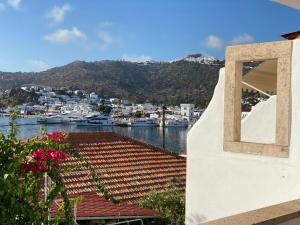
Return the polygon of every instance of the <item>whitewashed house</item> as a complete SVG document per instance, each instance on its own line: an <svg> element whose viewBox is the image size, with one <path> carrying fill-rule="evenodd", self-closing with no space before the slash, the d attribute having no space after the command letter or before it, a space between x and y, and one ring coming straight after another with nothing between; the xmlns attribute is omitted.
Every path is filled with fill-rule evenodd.
<svg viewBox="0 0 300 225"><path fill-rule="evenodd" d="M94 92L93 92L89 94L89 98L93 100L98 100L98 95Z"/></svg>
<svg viewBox="0 0 300 225"><path fill-rule="evenodd" d="M142 111L145 113L154 113L152 112L156 111L157 107L150 103L145 103L140 106Z"/></svg>
<svg viewBox="0 0 300 225"><path fill-rule="evenodd" d="M299 225L300 221L300 105L300 32L295 32L284 36L290 40L226 47L226 67L220 70L218 83L216 87L211 102L201 117L188 133L187 144L187 172L186 195L186 225L202 224L209 225L241 225L264 224ZM267 100L257 104L245 118L241 119L241 92L249 90L268 96ZM245 62L257 61L262 62L252 70L244 75L242 70ZM282 0L282 4L290 4L300 9L300 1Z"/></svg>

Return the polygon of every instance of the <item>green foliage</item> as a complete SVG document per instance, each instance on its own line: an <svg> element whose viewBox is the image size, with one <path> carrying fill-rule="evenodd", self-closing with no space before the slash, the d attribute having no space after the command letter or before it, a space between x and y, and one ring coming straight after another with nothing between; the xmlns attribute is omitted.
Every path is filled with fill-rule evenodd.
<svg viewBox="0 0 300 225"><path fill-rule="evenodd" d="M110 113L112 109L112 107L108 105L102 104L96 107L96 111L105 113L106 114L110 114Z"/></svg>
<svg viewBox="0 0 300 225"><path fill-rule="evenodd" d="M0 195L0 224L48 224L48 218L51 206L54 200L59 193L63 196L66 196L66 192L60 172L61 168L56 162L48 161L48 168L47 172L52 181L52 186L50 190L50 194L45 198L41 196L41 191L43 187L43 180L45 172L36 172L23 170L24 162L31 160L34 151L38 149L55 149L70 153L71 151L67 145L63 143L56 143L55 141L51 140L44 134L42 139L32 138L25 142L17 141L17 131L15 121L17 114L15 109L11 116L11 132L7 137L0 133L0 184L1 188ZM64 219L65 224L73 224L72 215L68 198L64 198L64 212L65 210Z"/></svg>
<svg viewBox="0 0 300 225"><path fill-rule="evenodd" d="M85 161L79 153L71 149L70 146L63 141L64 137L61 133L47 134L44 128L41 129L41 138L33 137L26 141L17 141L17 129L15 121L17 114L16 108L11 115L11 120L10 124L11 128L10 134L6 136L0 132L0 224L23 224L21 225L50 224L57 225L61 223L68 225L74 224L72 212L70 207L81 199L72 200L71 202L68 198L67 193L61 174L65 172L70 172L77 167L61 167L58 160L64 160L66 155L75 157L82 161L82 165L90 169L92 176L97 183L99 192L103 194L107 199L114 201L114 199L108 192L101 182L99 175L95 173L94 169ZM51 207L58 195L62 197L63 201L54 220L48 221ZM45 173L52 180L46 198L43 196ZM56 158L48 152L61 154L56 156L61 158Z"/></svg>
<svg viewBox="0 0 300 225"><path fill-rule="evenodd" d="M158 211L163 214L162 224L165 225L182 225L184 224L185 214L185 196L184 192L181 191L176 188L168 188L162 192L152 191L144 198L139 200L138 204L142 207L152 209Z"/></svg>
<svg viewBox="0 0 300 225"><path fill-rule="evenodd" d="M146 117L146 115L143 115L143 113L139 111L138 111L134 113L130 113L130 116L132 116L136 118L139 118Z"/></svg>

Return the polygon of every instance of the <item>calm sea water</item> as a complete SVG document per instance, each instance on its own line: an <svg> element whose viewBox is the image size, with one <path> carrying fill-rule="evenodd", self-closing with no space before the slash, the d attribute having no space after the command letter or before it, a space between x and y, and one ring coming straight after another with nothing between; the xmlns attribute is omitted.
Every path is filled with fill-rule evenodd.
<svg viewBox="0 0 300 225"><path fill-rule="evenodd" d="M50 133L55 131L78 132L83 131L83 132L106 131L111 131L121 135L125 136L145 142L162 148L163 135L162 128L158 127L97 127L79 126L67 124L53 124L51 125L45 125L46 130ZM165 128L165 143L166 149L178 153L184 153L186 149L186 139L189 128L183 128L174 127L170 128ZM32 136L36 136L40 134L39 129L41 125L37 124L35 118L18 118L17 121L19 133L18 132L19 138L28 138ZM7 134L10 130L9 126L7 126L9 122L9 118L0 118L0 132ZM32 125L25 125L27 124L34 124Z"/></svg>

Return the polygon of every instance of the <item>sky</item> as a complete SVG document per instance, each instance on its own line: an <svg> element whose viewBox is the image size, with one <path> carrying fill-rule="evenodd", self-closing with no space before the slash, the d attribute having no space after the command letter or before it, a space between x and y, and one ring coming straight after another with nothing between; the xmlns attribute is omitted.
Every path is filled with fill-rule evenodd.
<svg viewBox="0 0 300 225"><path fill-rule="evenodd" d="M112 60L145 61L149 60L160 61L165 61L183 58L186 54L198 53L223 58L226 45L282 40L280 35L289 32L300 30L300 11L266 0L68 0L0 0L0 71L40 71L57 66L62 66L75 60L94 61L107 59Z"/></svg>

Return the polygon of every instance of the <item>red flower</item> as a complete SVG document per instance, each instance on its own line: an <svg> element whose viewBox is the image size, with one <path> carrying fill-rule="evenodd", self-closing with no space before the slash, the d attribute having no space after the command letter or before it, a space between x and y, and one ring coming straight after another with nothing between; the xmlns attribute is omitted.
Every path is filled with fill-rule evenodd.
<svg viewBox="0 0 300 225"><path fill-rule="evenodd" d="M46 158L46 157L45 153L43 149L38 149L34 151L33 156L35 158L41 160L45 160Z"/></svg>
<svg viewBox="0 0 300 225"><path fill-rule="evenodd" d="M59 132L55 132L51 134L48 134L48 138L53 141L57 143L63 141L64 141L65 138L63 134Z"/></svg>
<svg viewBox="0 0 300 225"><path fill-rule="evenodd" d="M51 161L57 163L66 159L67 155L64 151L49 149L43 150L45 149L38 149L34 151L33 156L34 161L30 162L28 161L27 160L23 162L21 166L24 171L27 172L31 171L37 174L38 174L43 171L45 172L48 171L48 165L49 161Z"/></svg>
<svg viewBox="0 0 300 225"><path fill-rule="evenodd" d="M22 163L22 168L24 172L27 172L32 171L34 173L38 174L43 171L45 172L48 171L48 167L46 163L42 161L38 161L32 162L24 161L26 162Z"/></svg>
<svg viewBox="0 0 300 225"><path fill-rule="evenodd" d="M28 161L24 161L21 166L24 171L26 172L30 171L31 165Z"/></svg>

